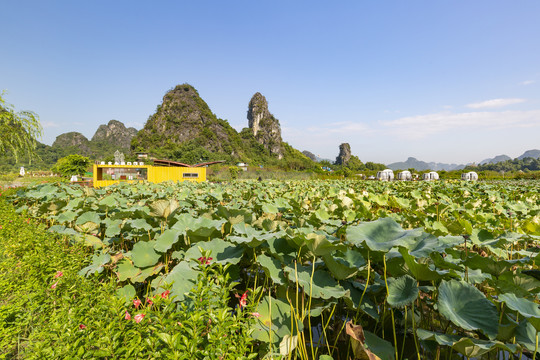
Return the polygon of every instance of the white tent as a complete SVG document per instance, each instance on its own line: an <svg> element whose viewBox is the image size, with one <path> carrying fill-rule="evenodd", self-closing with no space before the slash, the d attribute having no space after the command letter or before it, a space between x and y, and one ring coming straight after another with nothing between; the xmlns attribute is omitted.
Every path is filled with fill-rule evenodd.
<svg viewBox="0 0 540 360"><path fill-rule="evenodd" d="M385 169L385 170L377 172L376 178L379 180L384 181L390 181L394 179L394 174L392 170L390 169Z"/></svg>
<svg viewBox="0 0 540 360"><path fill-rule="evenodd" d="M478 179L478 175L476 172L472 171L471 172L463 173L461 174L461 178L462 180L471 181L477 181Z"/></svg>
<svg viewBox="0 0 540 360"><path fill-rule="evenodd" d="M412 175L410 171L406 170L398 173L397 178L399 180L405 181L409 181L412 180Z"/></svg>
<svg viewBox="0 0 540 360"><path fill-rule="evenodd" d="M438 180L439 178L439 174L437 172L433 171L432 171L428 173L424 173L422 176L423 180L429 181L434 180Z"/></svg>

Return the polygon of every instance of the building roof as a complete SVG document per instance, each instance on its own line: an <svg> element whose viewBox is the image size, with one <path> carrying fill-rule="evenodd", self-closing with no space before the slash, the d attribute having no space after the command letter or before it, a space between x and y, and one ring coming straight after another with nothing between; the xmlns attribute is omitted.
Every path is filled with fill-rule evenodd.
<svg viewBox="0 0 540 360"><path fill-rule="evenodd" d="M163 160L158 159L154 159L154 165L158 165L174 167L201 167L205 166L220 163L224 163L225 161L224 160L208 162L201 163L193 165L191 165L179 162L168 160L163 159Z"/></svg>

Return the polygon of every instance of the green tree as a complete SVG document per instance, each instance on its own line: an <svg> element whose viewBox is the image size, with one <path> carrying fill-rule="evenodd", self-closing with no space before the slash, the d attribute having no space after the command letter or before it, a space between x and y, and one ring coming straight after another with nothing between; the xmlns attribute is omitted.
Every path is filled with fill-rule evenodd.
<svg viewBox="0 0 540 360"><path fill-rule="evenodd" d="M235 166L230 166L228 170L230 174L231 179L235 180L236 178L237 180L240 170L239 168Z"/></svg>
<svg viewBox="0 0 540 360"><path fill-rule="evenodd" d="M18 162L19 155L28 155L30 159L37 157L35 150L37 142L36 139L42 135L42 128L37 116L34 112L28 111L24 111L16 112L12 105L6 103L3 98L4 92L0 94L0 153L11 152Z"/></svg>
<svg viewBox="0 0 540 360"><path fill-rule="evenodd" d="M73 175L83 175L90 164L90 159L81 155L73 154L59 159L55 166L51 169L55 172L67 177Z"/></svg>

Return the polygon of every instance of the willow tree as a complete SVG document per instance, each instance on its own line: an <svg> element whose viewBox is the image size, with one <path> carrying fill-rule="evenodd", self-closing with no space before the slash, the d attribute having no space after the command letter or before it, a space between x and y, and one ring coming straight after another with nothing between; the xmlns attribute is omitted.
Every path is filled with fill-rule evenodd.
<svg viewBox="0 0 540 360"><path fill-rule="evenodd" d="M12 153L17 162L19 157L27 155L30 159L37 156L35 151L37 143L37 138L42 135L42 128L37 115L31 111L22 111L16 112L12 105L6 103L3 97L3 91L0 95L0 153Z"/></svg>

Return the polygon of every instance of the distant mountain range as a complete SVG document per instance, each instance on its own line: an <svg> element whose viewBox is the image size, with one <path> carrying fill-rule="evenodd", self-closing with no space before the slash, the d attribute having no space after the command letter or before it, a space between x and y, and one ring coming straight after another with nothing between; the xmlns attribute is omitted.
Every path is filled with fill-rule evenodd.
<svg viewBox="0 0 540 360"><path fill-rule="evenodd" d="M455 170L460 170L471 164L452 164L429 162L420 161L413 157L409 157L406 161L392 163L387 165L389 169L396 170L413 168L418 171L431 170L437 171L444 170L448 171ZM478 165L491 164L512 160L512 158L506 155L499 155L495 157L483 160ZM540 150L535 149L526 151L516 159L520 160L528 157L537 159L540 158Z"/></svg>

